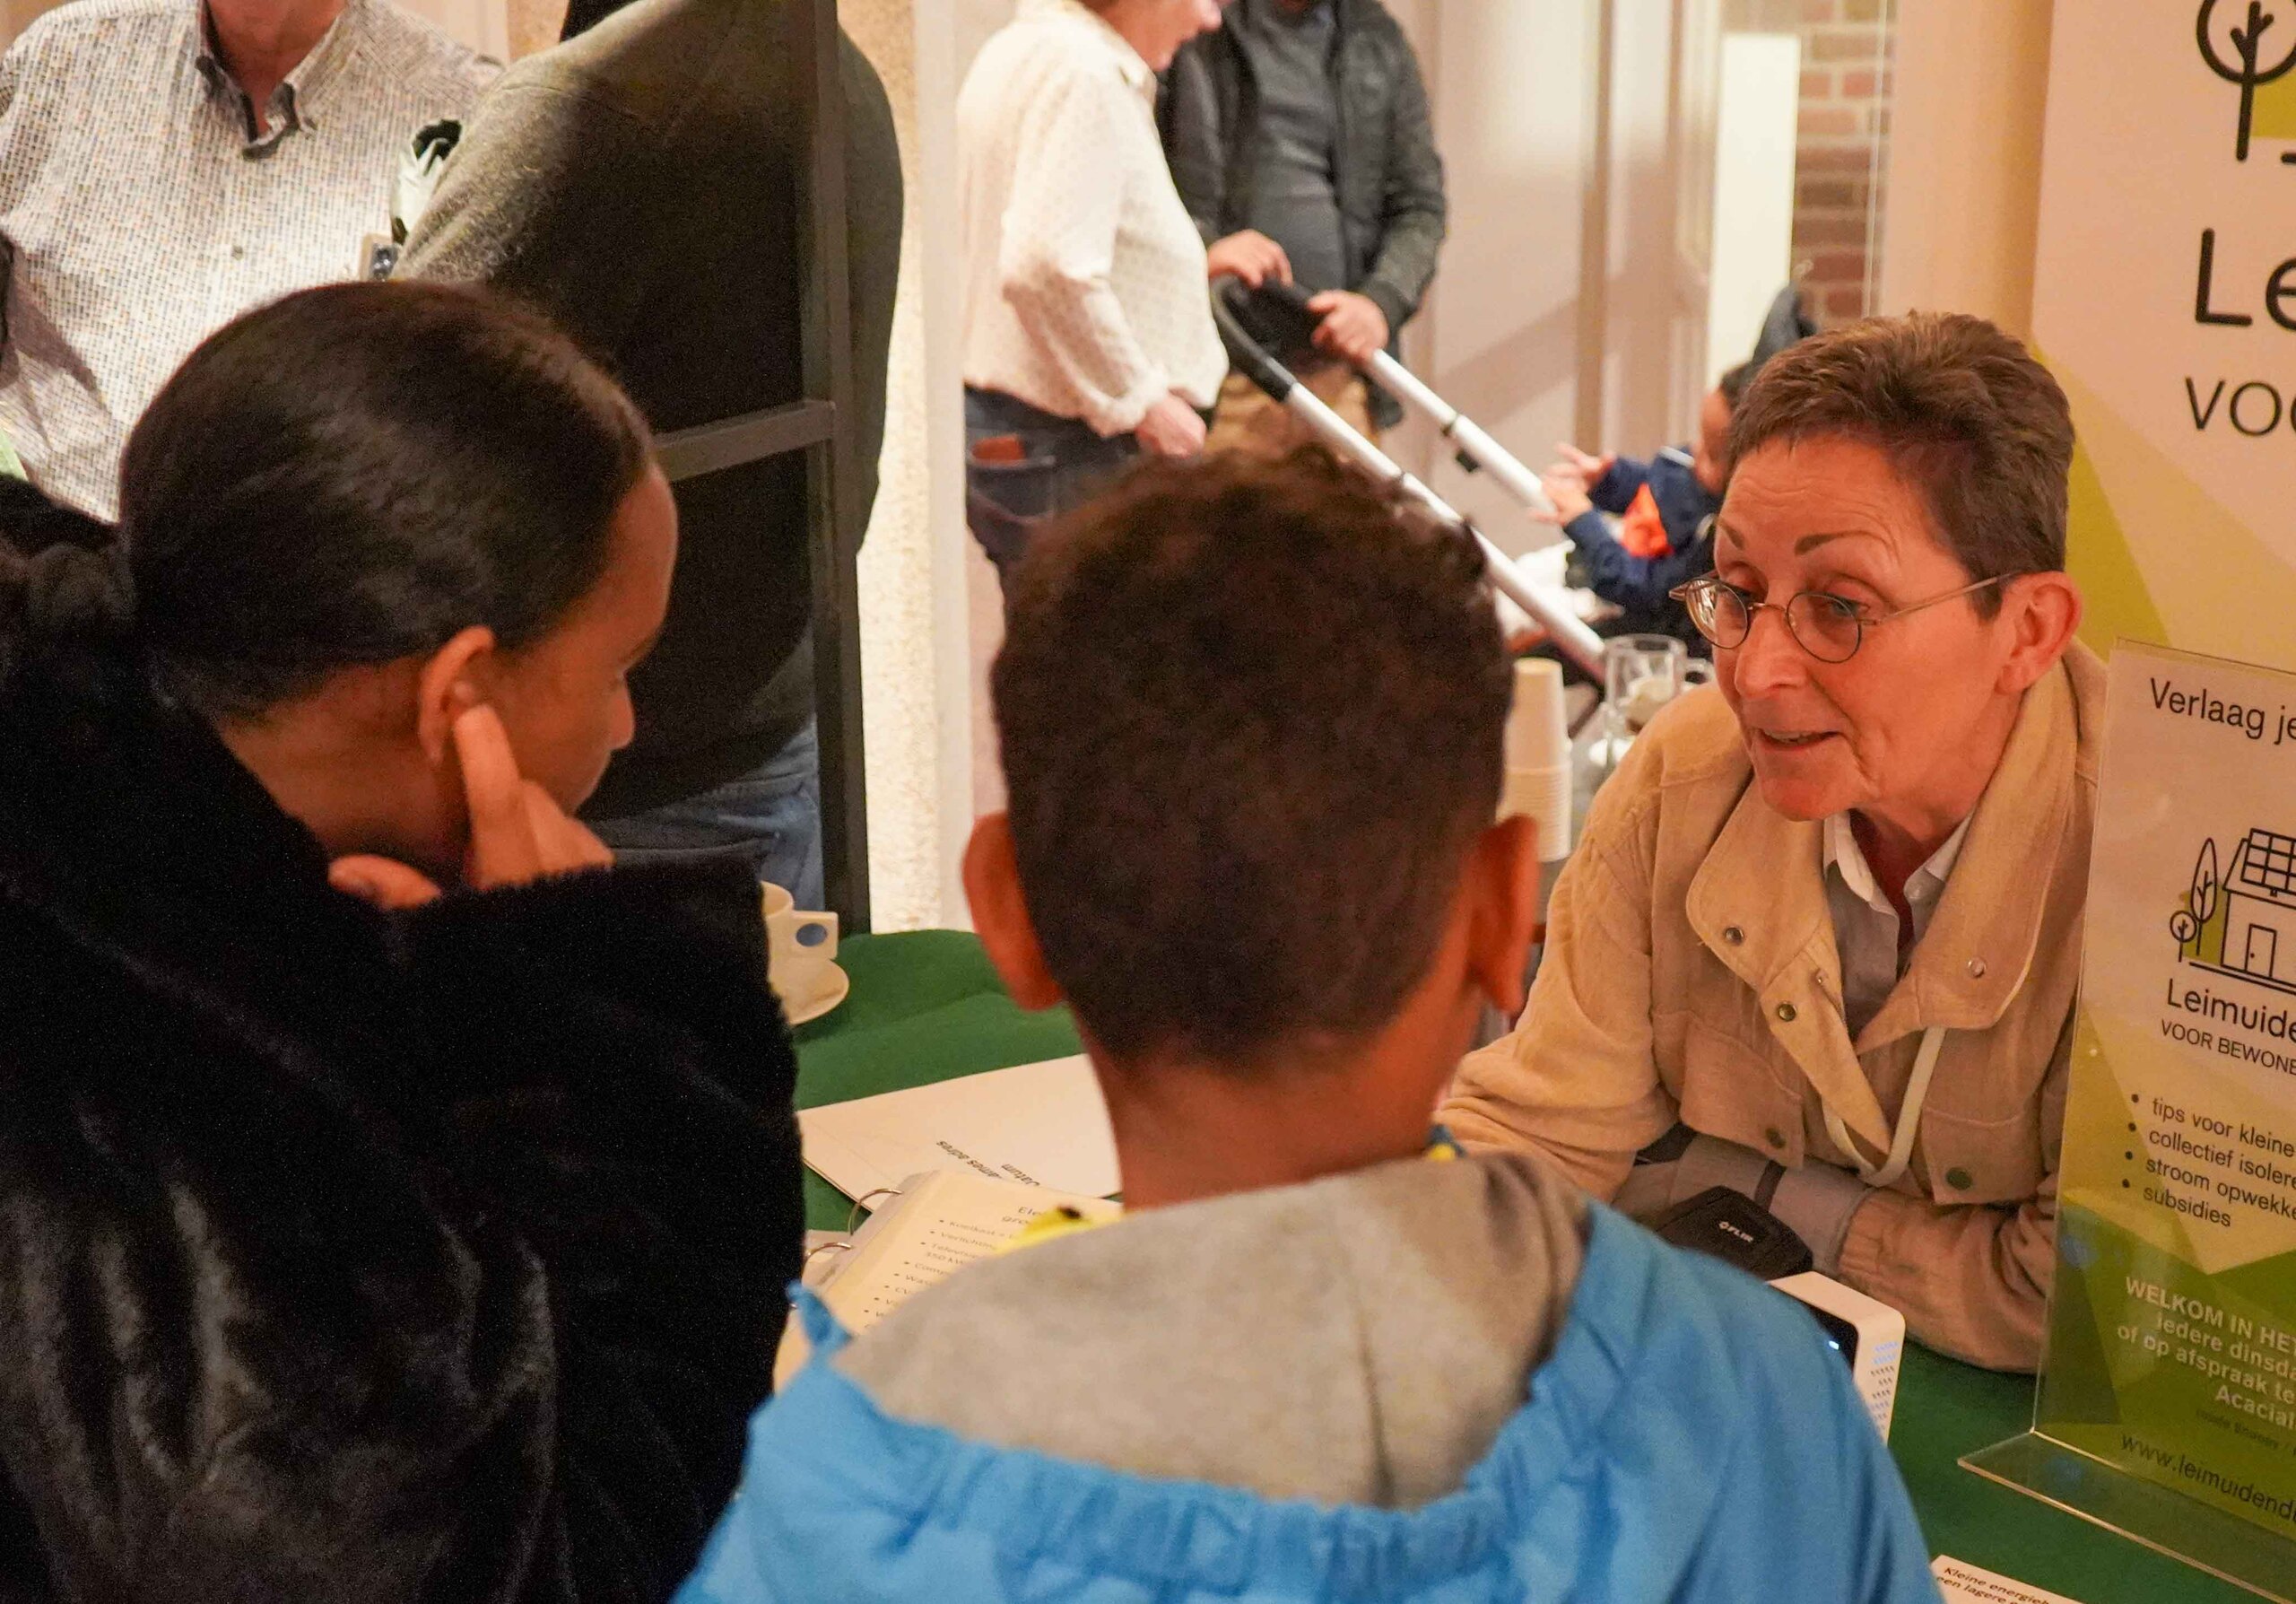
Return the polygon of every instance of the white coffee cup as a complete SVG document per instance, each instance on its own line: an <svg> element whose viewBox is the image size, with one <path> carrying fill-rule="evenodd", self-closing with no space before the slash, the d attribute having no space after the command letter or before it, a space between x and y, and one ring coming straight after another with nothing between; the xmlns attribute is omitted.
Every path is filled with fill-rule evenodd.
<svg viewBox="0 0 2296 1604"><path fill-rule="evenodd" d="M769 943L769 980L786 1007L800 1008L815 1000L831 983L832 963L837 953L839 925L838 914L796 910L790 892L776 884L761 884Z"/></svg>

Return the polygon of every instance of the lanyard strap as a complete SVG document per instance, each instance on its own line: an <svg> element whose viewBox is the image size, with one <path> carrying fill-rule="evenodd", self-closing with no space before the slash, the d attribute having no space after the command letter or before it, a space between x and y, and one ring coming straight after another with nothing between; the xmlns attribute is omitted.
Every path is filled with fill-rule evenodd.
<svg viewBox="0 0 2296 1604"><path fill-rule="evenodd" d="M1827 1131L1836 1145L1849 1155L1861 1178L1871 1187L1884 1188L1894 1184L1907 1169L1923 1110L1946 1032L1943 1026L1925 1031L1885 1160L1879 1167L1870 1164L1863 1155L1854 1138L1830 1103L1822 1105Z"/></svg>

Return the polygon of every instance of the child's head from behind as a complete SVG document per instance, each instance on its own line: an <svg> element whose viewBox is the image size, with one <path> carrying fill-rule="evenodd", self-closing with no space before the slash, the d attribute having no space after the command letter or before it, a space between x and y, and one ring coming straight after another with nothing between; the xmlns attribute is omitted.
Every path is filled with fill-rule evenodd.
<svg viewBox="0 0 2296 1604"><path fill-rule="evenodd" d="M1348 1058L1420 1008L1429 1059L1455 1060L1483 993L1519 984L1523 950L1511 928L1535 850L1523 826L1494 830L1510 674L1474 548L1323 454L1309 450L1277 463L1149 466L1039 542L1018 574L993 684L1009 793L1009 822L987 820L967 867L977 917L1010 978L1013 947L998 927L1025 925L1024 962L1066 998L1103 1062L1149 1072L1175 1063L1250 1073ZM1397 1093L1422 1120L1440 1085ZM992 907L1007 891L1013 882L1024 910Z"/></svg>

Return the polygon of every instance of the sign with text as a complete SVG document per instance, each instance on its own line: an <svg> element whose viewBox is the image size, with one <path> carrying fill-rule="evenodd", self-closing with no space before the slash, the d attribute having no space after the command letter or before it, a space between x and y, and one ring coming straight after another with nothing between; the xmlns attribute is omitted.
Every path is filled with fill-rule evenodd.
<svg viewBox="0 0 2296 1604"><path fill-rule="evenodd" d="M2066 1120L2050 1343L2031 1433L1967 1458L1973 1469L2283 1600L2296 1593L2296 553L2288 493L2296 454L2296 0L2093 0L2057 10L2053 28L2034 287L2033 344L2067 392L2078 436L2070 494L2069 565L2087 600L2083 634L2112 657L2112 704L2084 937L2083 993Z"/></svg>
<svg viewBox="0 0 2296 1604"><path fill-rule="evenodd" d="M2296 600L2296 524L2286 494L2296 463L2296 0L2093 0L2060 11L2054 29L2034 290L2033 344L2068 392L2080 440L2072 496L2071 566L2090 603L2084 634L2101 651L2119 638L2144 640L2296 668L2296 633L2287 617Z"/></svg>
<svg viewBox="0 0 2296 1604"><path fill-rule="evenodd" d="M2254 1550L2277 1550L2289 1590L2296 1590L2296 675L2126 642L2112 658L2083 950L2083 981L2060 1177L2059 1255L2034 1434L2100 1465L2201 1503L2256 1530ZM2186 1554L2175 1530L2136 1533Z"/></svg>

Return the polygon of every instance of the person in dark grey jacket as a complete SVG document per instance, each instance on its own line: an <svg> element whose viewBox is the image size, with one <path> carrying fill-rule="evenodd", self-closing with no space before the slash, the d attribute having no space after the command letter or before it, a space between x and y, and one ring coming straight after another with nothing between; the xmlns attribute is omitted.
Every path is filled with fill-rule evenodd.
<svg viewBox="0 0 2296 1604"><path fill-rule="evenodd" d="M409 241L399 276L483 283L539 306L613 371L657 431L671 432L800 400L804 314L797 243L805 204L806 133L794 115L800 92L792 0L577 0L565 44L517 63L489 94ZM802 458L786 455L683 481L674 486L683 542L668 622L658 649L632 679L640 734L610 771L585 815L622 858L718 848L744 852L803 906L820 906L822 886L814 724L806 476ZM902 182L892 118L882 83L850 40L840 39L856 432L863 517L874 493L901 226Z"/></svg>
<svg viewBox="0 0 2296 1604"><path fill-rule="evenodd" d="M1300 377L1358 425L1390 426L1402 414L1390 397L1364 389L1348 365L1393 344L1397 332L1416 312L1434 275L1447 224L1444 178L1418 60L1402 30L1378 0L1235 0L1222 29L1184 48L1162 83L1157 116L1178 189L1207 242L1260 237L1281 251L1277 274L1314 292L1320 365L1309 360ZM1213 443L1281 449L1289 444L1288 414L1266 407L1246 379L1231 374Z"/></svg>

